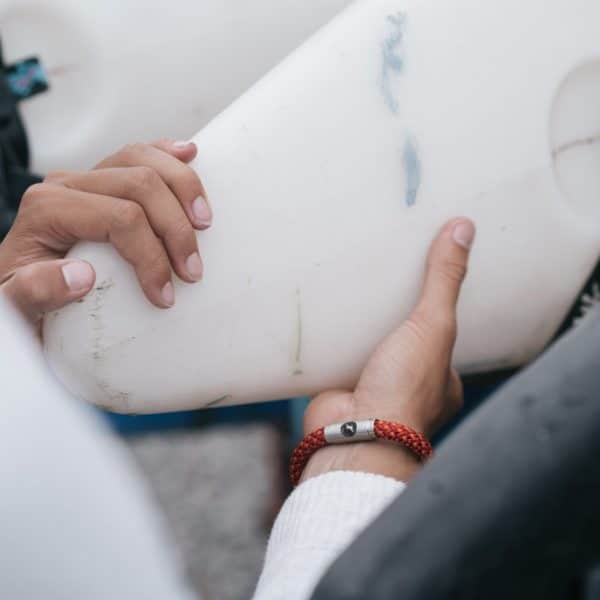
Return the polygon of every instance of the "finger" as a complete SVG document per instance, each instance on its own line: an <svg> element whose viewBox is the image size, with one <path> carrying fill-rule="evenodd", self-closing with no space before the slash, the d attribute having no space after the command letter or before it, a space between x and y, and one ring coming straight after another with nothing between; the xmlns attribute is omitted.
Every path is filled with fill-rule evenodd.
<svg viewBox="0 0 600 600"><path fill-rule="evenodd" d="M60 251L66 250L79 240L110 242L124 259L134 267L138 279L148 299L158 307L167 308L174 304L174 295L169 260L164 247L153 231L141 206L128 200L79 191L52 184L38 184L29 188L22 200L21 210L30 213L31 228L53 231Z"/></svg>
<svg viewBox="0 0 600 600"><path fill-rule="evenodd" d="M69 188L85 192L120 198L137 203L143 208L149 223L156 235L163 240L172 265L179 277L188 282L198 281L202 276L203 266L198 250L197 238L192 226L180 203L156 171L148 167L132 167L130 168L109 168L80 173L63 173L59 183Z"/></svg>
<svg viewBox="0 0 600 600"><path fill-rule="evenodd" d="M212 223L212 212L206 198L206 193L198 176L193 169L170 154L151 145L139 144L133 144L125 147L115 154L101 162L96 168L131 167L148 167L156 171L178 199L192 223L199 229L207 229Z"/></svg>
<svg viewBox="0 0 600 600"><path fill-rule="evenodd" d="M448 408L448 415L445 415L446 420L454 416L462 408L464 400L463 387L462 380L455 369L450 369L450 374L447 386L447 400L446 405Z"/></svg>
<svg viewBox="0 0 600 600"><path fill-rule="evenodd" d="M175 141L168 138L163 138L152 143L151 145L158 149L168 153L183 162L188 163L196 157L197 153L197 147L195 143L190 141L180 140Z"/></svg>
<svg viewBox="0 0 600 600"><path fill-rule="evenodd" d="M64 259L34 263L17 269L12 277L0 288L5 295L32 324L36 324L46 312L58 309L82 297L92 289L95 281L95 272L89 263L79 260Z"/></svg>
<svg viewBox="0 0 600 600"><path fill-rule="evenodd" d="M425 279L422 295L415 312L427 323L428 328L436 330L452 344L454 340L456 327L456 307L461 287L467 272L469 253L475 237L475 226L469 219L460 218L452 221L445 225L433 242L428 255Z"/></svg>

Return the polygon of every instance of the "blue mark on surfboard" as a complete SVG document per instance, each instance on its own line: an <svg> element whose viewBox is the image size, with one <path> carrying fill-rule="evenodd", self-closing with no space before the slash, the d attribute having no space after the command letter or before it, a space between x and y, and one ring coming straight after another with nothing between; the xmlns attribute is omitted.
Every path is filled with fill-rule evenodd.
<svg viewBox="0 0 600 600"><path fill-rule="evenodd" d="M400 104L393 90L394 78L402 74L405 65L404 46L407 17L405 13L400 12L387 17L387 23L391 26L391 30L384 42L382 48L382 59L381 88L385 102L394 114L399 114ZM406 138L403 150L403 162L406 183L405 198L406 205L410 208L415 205L421 185L422 175L422 166L416 139L410 135Z"/></svg>
<svg viewBox="0 0 600 600"><path fill-rule="evenodd" d="M392 26L392 30L388 36L384 41L382 49L382 55L383 61L381 79L381 88L386 103L392 112L397 113L399 109L399 103L392 90L392 81L395 75L400 74L404 67L403 45L406 21L406 16L403 12L388 16L387 21Z"/></svg>
<svg viewBox="0 0 600 600"><path fill-rule="evenodd" d="M415 205L421 184L422 174L422 168L416 141L413 137L408 137L405 143L403 153L403 158L406 181L406 191L405 200L408 207L411 207Z"/></svg>

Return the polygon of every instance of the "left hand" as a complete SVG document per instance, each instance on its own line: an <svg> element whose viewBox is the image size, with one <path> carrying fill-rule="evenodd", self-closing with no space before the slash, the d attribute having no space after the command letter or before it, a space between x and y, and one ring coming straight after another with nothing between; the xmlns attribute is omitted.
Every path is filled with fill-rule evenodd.
<svg viewBox="0 0 600 600"><path fill-rule="evenodd" d="M127 146L104 160L93 170L86 172L57 172L49 174L43 183L32 186L25 192L15 223L0 246L0 290L34 326L38 326L44 313L61 307L82 297L89 292L95 281L93 265L81 260L66 258L67 252L80 240L110 242L134 268L141 286L149 301L159 308L168 308L175 302L172 270L184 281L191 283L200 279L203 269L194 229L205 229L210 226L212 215L203 186L197 175L187 164L198 152L194 143L161 140L153 144L135 144Z"/></svg>

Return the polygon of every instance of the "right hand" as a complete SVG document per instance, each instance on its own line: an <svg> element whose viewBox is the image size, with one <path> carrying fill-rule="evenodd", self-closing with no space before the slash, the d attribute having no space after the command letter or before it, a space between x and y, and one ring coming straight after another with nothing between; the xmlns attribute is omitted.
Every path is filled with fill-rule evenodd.
<svg viewBox="0 0 600 600"><path fill-rule="evenodd" d="M400 422L430 437L457 412L462 403L462 385L457 373L450 364L457 331L456 308L462 283L466 275L470 249L475 237L475 226L469 219L459 218L446 224L431 245L425 271L425 279L421 297L409 318L379 344L363 369L356 387L352 390L332 390L321 394L312 401L305 414L305 433L336 422L376 418ZM304 471L303 480L334 470L345 470L371 472L406 481L419 469L421 464L413 455L397 445L379 441L371 443L343 444L322 448L311 457Z"/></svg>
<svg viewBox="0 0 600 600"><path fill-rule="evenodd" d="M104 160L89 172L57 172L49 174L43 183L32 186L24 194L16 220L0 247L0 291L11 300L32 324L37 325L45 312L57 309L82 297L92 289L96 278L93 267L85 261L65 257L69 250L80 240L112 243L121 256L133 266L141 286L149 301L159 308L169 308L175 302L171 267L182 280L191 283L202 278L203 269L194 229L203 230L211 225L212 215L202 183L195 172L186 164L196 156L197 148L193 143L162 140L151 145L137 144L128 146Z"/></svg>

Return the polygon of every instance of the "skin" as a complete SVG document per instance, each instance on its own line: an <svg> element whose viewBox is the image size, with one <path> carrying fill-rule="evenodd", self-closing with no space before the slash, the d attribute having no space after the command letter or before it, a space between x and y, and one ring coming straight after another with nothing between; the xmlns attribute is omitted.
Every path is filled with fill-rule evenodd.
<svg viewBox="0 0 600 600"><path fill-rule="evenodd" d="M201 181L187 164L198 153L194 144L164 140L148 145L129 145L101 162L95 169L85 173L55 172L26 192L13 227L0 246L0 292L10 299L34 327L39 327L45 312L60 308L88 294L95 282L92 264L64 257L79 240L110 242L131 265L148 300L160 308L168 308L175 302L172 287L173 273L190 284L202 278L202 268L195 231L209 228L213 217ZM466 272L470 248L476 231L469 219L461 218L446 223L430 247L422 296L410 317L375 348L354 390L330 390L314 398L305 413L305 434L330 423L369 418L378 418L401 422L429 436L453 416L462 404L462 387L456 372L449 366L456 337L456 305ZM334 470L349 470L370 472L408 481L421 466L412 455L396 445L379 441L323 448L312 456L303 474L303 480Z"/></svg>
<svg viewBox="0 0 600 600"><path fill-rule="evenodd" d="M456 219L445 225L431 245L427 261L424 287L419 302L409 318L379 344L367 363L354 390L329 391L318 396L311 402L305 414L304 429L307 434L323 425L361 419L376 418L394 421L408 425L430 437L458 411L463 401L461 381L451 366L451 359L457 331L456 310L460 289L466 275L470 248L475 236L475 227L466 219ZM363 443L331 446L321 449L312 456L303 473L302 481L330 471L345 470L369 472L407 481L419 470L421 464L413 455L393 443L378 441Z"/></svg>
<svg viewBox="0 0 600 600"><path fill-rule="evenodd" d="M89 172L57 172L49 174L43 183L32 186L24 194L15 223L0 247L0 282L3 293L12 300L32 324L37 325L45 312L59 308L84 296L94 286L95 274L90 264L65 258L68 251L80 240L108 242L133 266L141 286L149 301L159 308L169 308L174 303L173 272L185 282L193 283L201 278L203 269L194 230L205 229L211 225L212 215L201 180L186 163L195 157L197 150L194 144L162 140L150 145L138 144L127 146L104 160Z"/></svg>

